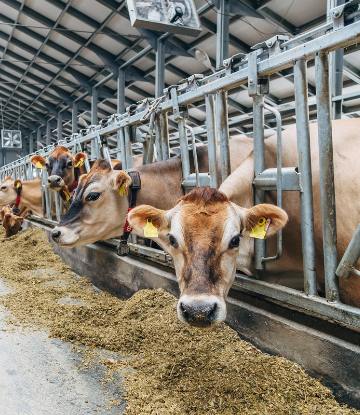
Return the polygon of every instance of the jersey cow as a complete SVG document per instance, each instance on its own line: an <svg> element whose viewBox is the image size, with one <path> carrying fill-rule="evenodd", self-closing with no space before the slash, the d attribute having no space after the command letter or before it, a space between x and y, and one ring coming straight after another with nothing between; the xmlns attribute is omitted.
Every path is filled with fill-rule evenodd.
<svg viewBox="0 0 360 415"><path fill-rule="evenodd" d="M20 211L19 216L15 215L12 210L12 206L6 204L0 211L0 217L3 226L5 230L5 236L6 238L14 235L18 233L21 228L23 221L31 212L27 207L20 207Z"/></svg>
<svg viewBox="0 0 360 415"><path fill-rule="evenodd" d="M149 218L158 229L159 238L155 238L173 258L181 291L181 295L178 305L178 315L181 320L196 323L208 324L221 321L225 318L225 299L229 289L234 280L236 267L250 276L254 274L254 248L253 239L248 236L248 232L261 216L271 220L268 236L272 235L287 222L286 211L289 216L289 224L283 230L283 254L280 260L267 264L267 272L277 276L286 273L302 271L302 262L299 196L298 192L283 192L283 211L275 206L263 204L252 207L253 195L254 159L252 150L243 162L224 182L218 191L204 188L193 191L179 201L174 208L166 211L149 206L140 206L129 212L129 223L139 235ZM357 169L348 166L356 166L358 157L355 149L359 139L360 120L338 120L333 122L333 136L338 245L339 260L342 257L360 221L360 212L356 202L360 196L360 187L355 185L357 181ZM317 133L317 124L310 124L313 181L315 238L318 283L320 291L324 292L324 263L323 250L320 187L319 156ZM343 302L355 306L360 307L360 281L355 275L346 280L340 280L340 295ZM296 129L289 129L283 132L283 166L288 167L297 166ZM276 167L276 136L265 140L266 168ZM276 238L270 238L268 242L268 254L275 252ZM268 192L268 201L276 202L276 192ZM238 238L242 231L245 238ZM260 279L264 275L257 274Z"/></svg>
<svg viewBox="0 0 360 415"><path fill-rule="evenodd" d="M111 170L109 163L104 160L95 163L89 174L82 176L72 204L52 234L53 240L62 245L70 247L92 243L100 239L107 239L122 236L129 206L129 198L119 195L119 189L124 183L126 187L125 194L131 182L129 175L124 171ZM160 209L171 209L178 199L184 195L181 162L180 157L174 157L164 161L141 166L136 169L140 173L141 183L141 189L137 191L136 205L151 204ZM244 158L244 154L252 150L252 139L232 139L230 143L232 168L236 168ZM209 171L207 146L199 146L197 150L199 170L203 172Z"/></svg>

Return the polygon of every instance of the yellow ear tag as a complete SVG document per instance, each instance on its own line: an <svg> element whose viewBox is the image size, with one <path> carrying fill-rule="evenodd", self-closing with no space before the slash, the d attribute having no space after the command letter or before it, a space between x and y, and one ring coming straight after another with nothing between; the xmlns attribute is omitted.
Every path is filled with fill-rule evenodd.
<svg viewBox="0 0 360 415"><path fill-rule="evenodd" d="M42 169L43 167L43 166L39 160L36 164L36 166L38 169Z"/></svg>
<svg viewBox="0 0 360 415"><path fill-rule="evenodd" d="M152 224L152 220L149 218L147 219L147 223L144 228L144 236L147 238L151 238L158 237L158 232L156 227Z"/></svg>
<svg viewBox="0 0 360 415"><path fill-rule="evenodd" d="M69 201L70 199L70 197L66 191L62 190L61 190L65 196L66 201Z"/></svg>
<svg viewBox="0 0 360 415"><path fill-rule="evenodd" d="M74 166L77 167L81 167L84 162L84 160L85 159L81 158L80 159L76 165Z"/></svg>
<svg viewBox="0 0 360 415"><path fill-rule="evenodd" d="M123 184L120 186L119 191L120 196L128 195L128 189L126 189L126 184L124 181Z"/></svg>
<svg viewBox="0 0 360 415"><path fill-rule="evenodd" d="M21 183L19 182L16 184L16 188L19 188L21 185Z"/></svg>
<svg viewBox="0 0 360 415"><path fill-rule="evenodd" d="M267 224L267 221L265 217L260 217L257 223L252 229L250 236L251 237L259 239L265 239L268 227L269 226L266 227ZM265 226L266 228L266 230L265 231Z"/></svg>

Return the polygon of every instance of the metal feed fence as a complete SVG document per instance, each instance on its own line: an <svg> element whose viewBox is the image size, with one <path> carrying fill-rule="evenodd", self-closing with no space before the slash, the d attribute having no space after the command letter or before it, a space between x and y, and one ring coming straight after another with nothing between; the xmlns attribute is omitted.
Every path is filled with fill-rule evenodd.
<svg viewBox="0 0 360 415"><path fill-rule="evenodd" d="M137 142L143 142L143 164L169 159L170 155L168 124L168 114L172 112L178 127L184 189L188 191L195 186L208 185L217 188L219 184L216 142L220 141L221 178L222 182L230 173L229 126L227 100L227 91L248 83L248 93L253 99L253 129L255 180L255 204L264 203L266 190L277 190L277 204L281 207L283 191L299 191L300 201L303 258L304 292L240 275L235 280L234 287L293 306L360 328L360 309L343 304L339 300L339 278L348 278L351 272L360 274L353 268L360 255L360 225L339 266L337 262L337 248L330 94L329 89L329 53L357 43L360 39L360 22L356 21L360 14L357 1L351 1L330 11L331 20L320 27L292 39L279 35L253 47L250 54L238 54L224 61L224 69L206 77L194 75L180 83L164 90L164 95L154 100L147 99L127 108L124 114L116 114L58 143L74 151L88 152L90 160L101 158L110 159L106 138L110 134L117 134L118 150L124 169L131 169L133 149ZM319 131L320 176L325 268L325 284L326 298L317 297L315 257L314 228L308 101L307 60L315 58L318 127ZM295 101L299 167L281 168L281 118L278 109L265 103L269 88L269 75L292 66L294 67ZM209 164L209 173L198 173L195 149L195 132L186 124L189 104L204 99L206 107L206 124ZM277 159L277 168L265 170L264 123L264 110L273 113L277 121L278 150ZM4 180L7 175L27 181L40 173L29 163L30 155L0 168L0 179ZM277 256L265 257L265 240L255 240L255 265L257 270L264 270L266 262L279 260L282 250L282 233L278 232ZM59 221L62 209L61 200L46 188L47 173L44 168L41 173L44 209L50 221L55 196L56 215ZM130 245L131 251L171 264L171 258L165 252L138 244L135 237ZM191 145L194 151L195 173L191 173L189 152ZM49 146L35 153L44 156L48 156L55 146ZM139 126L147 132L141 134ZM89 172L89 161L85 166Z"/></svg>

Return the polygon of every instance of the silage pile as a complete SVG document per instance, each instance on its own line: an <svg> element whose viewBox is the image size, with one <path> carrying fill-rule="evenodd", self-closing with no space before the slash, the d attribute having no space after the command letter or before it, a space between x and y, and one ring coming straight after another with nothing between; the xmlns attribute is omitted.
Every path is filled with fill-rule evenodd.
<svg viewBox="0 0 360 415"><path fill-rule="evenodd" d="M11 283L14 293L0 297L0 302L11 311L10 323L25 326L48 328L51 336L76 344L86 345L91 349L102 348L118 352L131 358L103 362L113 371L128 367L125 384L120 386L126 390L127 414L195 414L199 415L212 414L360 414L355 410L338 404L330 391L317 380L311 378L297 365L283 358L263 354L250 344L239 339L236 333L224 324L211 329L200 329L180 324L176 314L176 298L162 290L148 290L140 291L127 301L122 301L104 292L96 292L86 278L77 278L53 251L43 231L37 228L6 239L0 235L0 277ZM71 305L71 300L77 300L78 305Z"/></svg>

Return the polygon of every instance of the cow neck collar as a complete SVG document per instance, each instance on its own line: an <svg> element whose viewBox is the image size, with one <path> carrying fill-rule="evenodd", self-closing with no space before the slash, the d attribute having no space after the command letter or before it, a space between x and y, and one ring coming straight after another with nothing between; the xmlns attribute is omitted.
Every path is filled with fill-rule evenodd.
<svg viewBox="0 0 360 415"><path fill-rule="evenodd" d="M136 202L137 190L141 190L141 180L140 175L138 171L128 170L124 171L129 175L131 179L130 192L128 213L136 206ZM130 225L128 221L128 217L126 217L126 221L124 227L123 234L120 239L120 243L118 247L117 246L117 251L120 256L126 256L129 252L129 248L127 244L128 239L132 231L132 227Z"/></svg>
<svg viewBox="0 0 360 415"><path fill-rule="evenodd" d="M17 216L21 215L20 214L20 210L19 207L21 199L22 182L19 183L19 187L17 187L17 196L16 201L12 209L12 213Z"/></svg>
<svg viewBox="0 0 360 415"><path fill-rule="evenodd" d="M72 186L69 190L71 192L75 191L78 186L78 182L80 170L80 168L75 168L74 170L74 174L75 178L74 182Z"/></svg>

